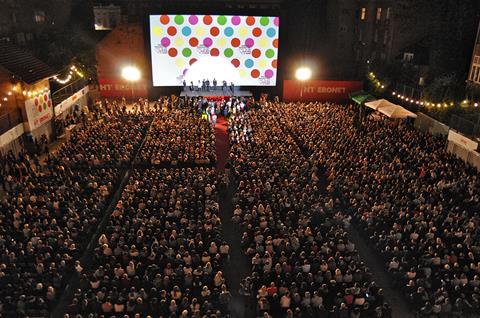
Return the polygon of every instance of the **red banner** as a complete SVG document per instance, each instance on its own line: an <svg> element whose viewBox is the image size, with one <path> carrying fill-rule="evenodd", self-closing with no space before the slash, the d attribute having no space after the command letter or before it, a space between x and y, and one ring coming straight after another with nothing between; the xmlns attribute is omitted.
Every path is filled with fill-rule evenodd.
<svg viewBox="0 0 480 318"><path fill-rule="evenodd" d="M363 84L359 81L327 81L315 80L302 82L295 80L284 80L283 91L283 97L284 101L320 101L343 102L348 101L348 94L363 89Z"/></svg>
<svg viewBox="0 0 480 318"><path fill-rule="evenodd" d="M145 81L141 81L132 83L133 87L133 91L131 84L122 79L99 77L99 89L102 97L108 98L117 97L124 97L128 99L133 98L131 97L138 98L142 97L146 98L148 94L148 87Z"/></svg>

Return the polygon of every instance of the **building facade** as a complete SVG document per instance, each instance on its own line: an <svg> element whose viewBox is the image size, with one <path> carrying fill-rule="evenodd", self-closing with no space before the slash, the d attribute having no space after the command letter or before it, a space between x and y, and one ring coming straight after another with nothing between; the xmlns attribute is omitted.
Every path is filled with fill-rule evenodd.
<svg viewBox="0 0 480 318"><path fill-rule="evenodd" d="M479 21L477 33L473 49L470 67L468 75L467 83L469 84L470 88L478 94L480 90L480 21Z"/></svg>
<svg viewBox="0 0 480 318"><path fill-rule="evenodd" d="M107 98L114 97L124 97L129 99L148 96L148 86L150 70L150 65L145 52L145 40L143 27L139 22L119 25L99 42L96 48L97 71L99 86L99 90L102 96ZM133 66L139 69L142 78L136 82L128 82L122 76L122 69L127 66Z"/></svg>
<svg viewBox="0 0 480 318"><path fill-rule="evenodd" d="M279 80L292 78L295 71L299 64L306 64L311 67L315 78L337 80L361 80L369 70L386 65L397 59L401 59L405 48L413 45L426 36L423 32L418 32L418 27L425 23L419 17L426 13L424 9L420 10L413 0L404 0L401 4L393 0L320 0L316 1L304 0L222 1L216 0L165 1L143 0L136 1L114 0L98 0L95 4L105 6L112 5L120 7L122 14L128 22L144 24L148 14L161 12L168 13L206 13L273 15L280 15Z"/></svg>
<svg viewBox="0 0 480 318"><path fill-rule="evenodd" d="M111 5L103 6L101 5L93 7L94 17L94 24L95 30L111 30L121 23L122 19L121 11L121 7L116 5L110 4Z"/></svg>
<svg viewBox="0 0 480 318"><path fill-rule="evenodd" d="M44 32L54 30L61 30L65 25L70 17L72 0L51 0L47 1L41 0L0 0L0 39L6 40L19 45L24 45L37 37Z"/></svg>

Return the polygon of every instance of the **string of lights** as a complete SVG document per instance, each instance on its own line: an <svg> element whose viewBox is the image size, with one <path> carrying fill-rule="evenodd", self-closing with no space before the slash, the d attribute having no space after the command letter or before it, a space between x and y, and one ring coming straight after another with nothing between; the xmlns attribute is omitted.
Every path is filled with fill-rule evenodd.
<svg viewBox="0 0 480 318"><path fill-rule="evenodd" d="M417 99L402 95L402 94L394 90L391 90L391 95L396 98L405 102L429 108L437 107L438 108L445 108L452 107L456 105L463 107L478 107L480 103L476 101L464 100L460 102L458 101L454 101L438 103L433 102L423 99ZM370 72L368 75L369 78L376 87L380 89L385 89L386 85L379 80L373 72Z"/></svg>
<svg viewBox="0 0 480 318"><path fill-rule="evenodd" d="M14 84L10 90L9 90L0 97L1 101L0 103L0 107L2 106L2 102L8 102L9 99L16 93L20 93L24 96L31 98L33 98L43 94L49 91L50 90L46 87L45 87L41 89L25 90L21 91L18 87L19 86L18 84Z"/></svg>
<svg viewBox="0 0 480 318"><path fill-rule="evenodd" d="M0 107L12 97L16 93L20 93L24 96L31 98L33 98L42 94L46 93L49 89L48 88L25 90L21 90L20 85L16 84L12 84L11 89L4 92L0 92ZM69 83L74 77L76 75L83 78L84 74L74 65L68 66L68 72L64 78L60 78L56 76L51 77L53 80L62 85Z"/></svg>
<svg viewBox="0 0 480 318"><path fill-rule="evenodd" d="M84 77L84 75L75 65L71 65L68 72L65 76L64 78L59 78L59 77L55 75L53 78L56 82L62 85L69 83L73 78L74 77L74 73L80 77Z"/></svg>

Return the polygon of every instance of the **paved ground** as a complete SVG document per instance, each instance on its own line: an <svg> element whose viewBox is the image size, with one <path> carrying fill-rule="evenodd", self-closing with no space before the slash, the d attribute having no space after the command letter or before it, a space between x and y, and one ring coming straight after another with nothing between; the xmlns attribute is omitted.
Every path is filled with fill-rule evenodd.
<svg viewBox="0 0 480 318"><path fill-rule="evenodd" d="M368 267L373 275L373 278L379 287L383 288L386 301L391 305L394 318L413 318L414 316L412 312L408 309L408 305L402 295L400 291L393 286L391 278L385 269L385 265L381 258L376 253L373 248L360 234L354 227L350 227L348 231L349 237L355 244L361 258Z"/></svg>
<svg viewBox="0 0 480 318"><path fill-rule="evenodd" d="M227 189L220 194L219 204L220 206L220 215L223 227L224 238L230 247L230 260L223 270L225 278L232 296L230 309L232 317L238 318L249 317L255 317L255 309L251 298L246 298L238 293L241 280L250 274L250 266L247 258L244 254L241 247L241 238L242 234L238 227L233 223L231 219L233 215L233 198L236 188L236 182L231 182ZM219 116L215 129L216 143L217 163L216 168L219 173L223 173L225 165L229 157L229 153L230 149L228 133L228 121Z"/></svg>

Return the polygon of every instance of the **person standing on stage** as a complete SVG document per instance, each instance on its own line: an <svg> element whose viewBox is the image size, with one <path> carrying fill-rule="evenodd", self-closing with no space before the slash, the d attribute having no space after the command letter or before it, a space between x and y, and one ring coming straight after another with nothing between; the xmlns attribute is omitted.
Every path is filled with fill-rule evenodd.
<svg viewBox="0 0 480 318"><path fill-rule="evenodd" d="M210 89L209 90L210 84L210 82L208 78L206 81L206 90L209 91Z"/></svg>
<svg viewBox="0 0 480 318"><path fill-rule="evenodd" d="M215 78L213 80L213 86L215 92L217 87L217 82Z"/></svg>
<svg viewBox="0 0 480 318"><path fill-rule="evenodd" d="M223 81L223 91L225 92L227 89L227 83L224 79Z"/></svg>
<svg viewBox="0 0 480 318"><path fill-rule="evenodd" d="M231 82L231 91L233 95L234 93L234 84L235 83Z"/></svg>
<svg viewBox="0 0 480 318"><path fill-rule="evenodd" d="M193 81L191 81L190 90L190 91L194 91L194 85Z"/></svg>
<svg viewBox="0 0 480 318"><path fill-rule="evenodd" d="M198 91L202 90L201 89L201 82L202 81L198 80Z"/></svg>

